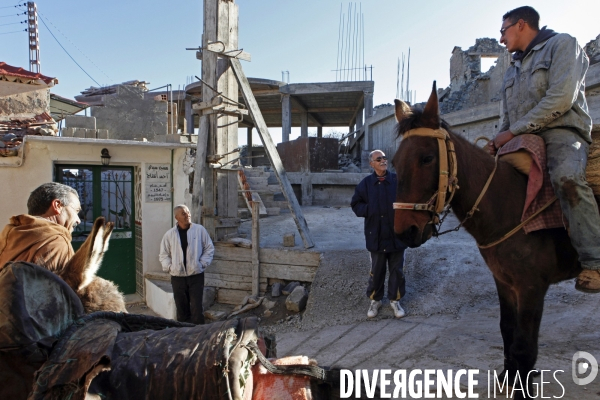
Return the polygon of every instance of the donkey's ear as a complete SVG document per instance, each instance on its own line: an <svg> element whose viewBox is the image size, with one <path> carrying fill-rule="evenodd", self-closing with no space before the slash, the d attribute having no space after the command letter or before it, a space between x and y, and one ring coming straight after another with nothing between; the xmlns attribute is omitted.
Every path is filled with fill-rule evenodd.
<svg viewBox="0 0 600 400"><path fill-rule="evenodd" d="M412 112L409 105L406 103L398 99L394 99L395 107L395 117L397 122L399 122L403 119L413 114L412 113Z"/></svg>
<svg viewBox="0 0 600 400"><path fill-rule="evenodd" d="M423 110L421 121L424 127L435 129L439 128L441 122L439 108L438 98L436 85L436 81L434 81L432 91L430 96Z"/></svg>

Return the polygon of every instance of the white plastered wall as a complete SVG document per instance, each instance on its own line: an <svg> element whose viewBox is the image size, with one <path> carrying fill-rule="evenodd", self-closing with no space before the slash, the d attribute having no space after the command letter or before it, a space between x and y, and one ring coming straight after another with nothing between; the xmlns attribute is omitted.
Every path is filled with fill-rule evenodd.
<svg viewBox="0 0 600 400"><path fill-rule="evenodd" d="M44 183L53 181L55 164L79 164L100 165L100 153L102 148L107 148L111 154L110 166L137 166L142 168L142 191L145 186L145 168L148 163L171 163L171 157L173 152L173 180L174 194L172 202L146 203L144 195L141 202L142 207L143 273L163 271L158 258L160 242L165 232L172 227L172 206L185 202L185 194L189 184L188 176L184 174L182 163L189 145L168 144L128 141L46 137L30 137L26 137L20 156L0 158L0 181L3 185L0 189L0 227L4 226L12 215L27 213L26 202L32 190Z"/></svg>

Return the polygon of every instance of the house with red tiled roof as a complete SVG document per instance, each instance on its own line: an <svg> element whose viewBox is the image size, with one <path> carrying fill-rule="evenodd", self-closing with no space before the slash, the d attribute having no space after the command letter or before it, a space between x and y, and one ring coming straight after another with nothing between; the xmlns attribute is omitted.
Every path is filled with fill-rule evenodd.
<svg viewBox="0 0 600 400"><path fill-rule="evenodd" d="M175 204L191 203L190 172L196 145L180 143L160 143L126 140L113 140L99 137L102 129L96 129L94 117L71 115L89 106L87 102L79 102L50 94L50 89L58 83L58 79L34 73L0 62L0 180L8 190L0 190L0 228L14 215L27 213L26 201L32 190L44 183L54 181L71 186L78 192L81 204L80 221L72 235L72 245L77 250L89 233L95 218L102 217L116 225L99 276L114 282L130 301L148 301L158 314L174 319L175 309L171 294L146 281L151 274L160 274L162 270L158 257L159 247L163 234L175 224L172 211ZM59 136L56 121L66 118L68 126ZM63 134L70 130L71 135Z"/></svg>
<svg viewBox="0 0 600 400"><path fill-rule="evenodd" d="M29 71L0 62L0 142L0 155L15 155L24 135L36 135L55 136L59 133L57 124L50 114L50 88L59 83L58 79ZM11 140L2 140L8 134Z"/></svg>
<svg viewBox="0 0 600 400"><path fill-rule="evenodd" d="M0 96L4 96L39 89L43 87L49 88L58 83L58 79L46 76L39 73L34 73L23 69L23 68L11 66L4 62L0 62L0 82L7 82L0 85Z"/></svg>

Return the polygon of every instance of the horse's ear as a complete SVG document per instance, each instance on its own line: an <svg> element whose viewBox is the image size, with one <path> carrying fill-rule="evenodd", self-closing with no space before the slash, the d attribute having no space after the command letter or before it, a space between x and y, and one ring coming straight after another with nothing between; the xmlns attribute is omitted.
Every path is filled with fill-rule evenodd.
<svg viewBox="0 0 600 400"><path fill-rule="evenodd" d="M394 99L395 107L395 117L397 122L399 122L403 119L411 115L412 113L410 106L406 103L398 99Z"/></svg>
<svg viewBox="0 0 600 400"><path fill-rule="evenodd" d="M439 129L441 120L440 118L438 98L436 84L436 80L433 83L433 88L430 96L423 110L423 113L421 119L423 126L434 129Z"/></svg>

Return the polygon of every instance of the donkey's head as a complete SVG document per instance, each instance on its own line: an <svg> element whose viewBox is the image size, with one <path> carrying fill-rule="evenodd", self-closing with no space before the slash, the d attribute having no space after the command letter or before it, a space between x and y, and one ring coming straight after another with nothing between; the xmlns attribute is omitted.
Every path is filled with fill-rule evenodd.
<svg viewBox="0 0 600 400"><path fill-rule="evenodd" d="M398 181L396 202L410 204L422 204L431 203L434 195L438 190L439 172L439 160L438 141L430 137L414 136L403 138L393 160L393 164L397 174ZM440 129L442 122L440 118L436 85L434 81L432 92L426 106L421 110L417 108L412 108L400 100L395 99L395 115L398 123L397 128L397 136L403 136L407 131L418 128ZM432 223L433 217L431 210L395 209L394 229L399 238L410 247L418 247L432 236L435 228Z"/></svg>

